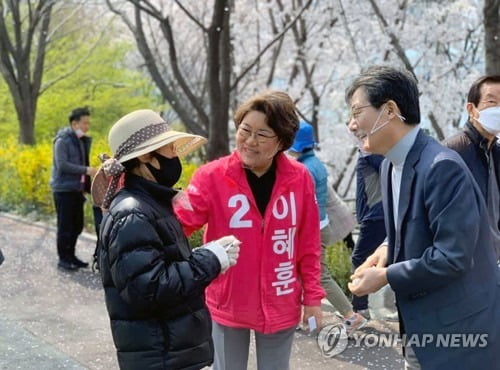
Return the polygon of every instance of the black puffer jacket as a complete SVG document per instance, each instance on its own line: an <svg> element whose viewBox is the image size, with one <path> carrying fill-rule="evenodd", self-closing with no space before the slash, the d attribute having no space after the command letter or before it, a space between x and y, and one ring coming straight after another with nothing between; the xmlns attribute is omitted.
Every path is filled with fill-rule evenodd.
<svg viewBox="0 0 500 370"><path fill-rule="evenodd" d="M220 272L221 266L215 254L202 248L191 251L182 229L171 208L171 200L176 191L127 173L125 187L115 196L101 225L101 242L99 254L100 271L105 292L106 303L111 322L111 327L120 369L199 369L212 363L213 357L213 345L211 337L211 319L204 302L204 289Z"/></svg>

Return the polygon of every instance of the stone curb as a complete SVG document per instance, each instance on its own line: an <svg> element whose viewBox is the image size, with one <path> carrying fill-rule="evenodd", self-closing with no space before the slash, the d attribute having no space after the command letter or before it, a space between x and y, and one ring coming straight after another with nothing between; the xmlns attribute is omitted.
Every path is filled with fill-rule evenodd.
<svg viewBox="0 0 500 370"><path fill-rule="evenodd" d="M56 232L57 227L46 222L30 220L20 215L0 211L0 216L19 222L29 225L34 226ZM96 242L97 238L95 234L90 233L86 232L82 232L79 237L88 242Z"/></svg>

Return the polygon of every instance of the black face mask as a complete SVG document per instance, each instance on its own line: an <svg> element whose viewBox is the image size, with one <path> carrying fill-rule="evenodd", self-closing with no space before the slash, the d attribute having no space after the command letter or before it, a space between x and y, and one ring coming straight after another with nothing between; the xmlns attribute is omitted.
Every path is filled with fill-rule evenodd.
<svg viewBox="0 0 500 370"><path fill-rule="evenodd" d="M149 163L146 163L147 168L148 168L156 180L158 184L168 187L172 187L179 179L181 175L182 171L182 166L180 161L178 157L168 158L163 156L156 152L153 152L152 155L159 161L160 167L158 170Z"/></svg>

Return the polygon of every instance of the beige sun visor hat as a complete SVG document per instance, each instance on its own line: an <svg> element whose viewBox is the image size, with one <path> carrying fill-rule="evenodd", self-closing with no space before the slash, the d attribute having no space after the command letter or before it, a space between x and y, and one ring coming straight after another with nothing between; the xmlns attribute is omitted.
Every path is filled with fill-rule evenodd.
<svg viewBox="0 0 500 370"><path fill-rule="evenodd" d="M153 111L148 109L143 109L129 113L116 122L112 127L109 133L108 138L109 145L116 159L121 163L144 154L154 151L168 144L173 143L177 154L180 158L194 151L208 141L205 138L200 136L178 131L170 130L168 125L160 115Z"/></svg>
<svg viewBox="0 0 500 370"><path fill-rule="evenodd" d="M111 127L108 137L109 145L114 155L112 159L108 157L92 181L91 192L94 204L106 208L117 190L120 176L124 170L123 166L112 164L117 162L122 163L137 157L154 151L173 142L175 152L180 158L194 151L207 142L206 138L199 136L169 129L169 124L157 113L148 109L143 109L131 112L120 119Z"/></svg>

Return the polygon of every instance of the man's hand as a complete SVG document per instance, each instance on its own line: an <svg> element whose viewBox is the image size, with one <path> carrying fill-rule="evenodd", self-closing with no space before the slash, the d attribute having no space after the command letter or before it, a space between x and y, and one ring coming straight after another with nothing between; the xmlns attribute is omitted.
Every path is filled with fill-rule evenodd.
<svg viewBox="0 0 500 370"><path fill-rule="evenodd" d="M87 175L93 178L96 174L97 173L97 169L93 167L87 167L86 171L86 175Z"/></svg>
<svg viewBox="0 0 500 370"><path fill-rule="evenodd" d="M363 264L362 264L355 270L355 274L367 268L376 267L382 268L386 266L387 260L388 246L385 244L381 244L375 251L375 252L368 257Z"/></svg>
<svg viewBox="0 0 500 370"><path fill-rule="evenodd" d="M303 319L303 324L307 326L309 317L314 316L316 320L317 327L319 330L322 326L322 313L321 306L304 306Z"/></svg>
<svg viewBox="0 0 500 370"><path fill-rule="evenodd" d="M351 277L351 281L348 285L349 290L356 296L363 296L377 291L388 283L386 269L385 267L378 267L372 266L372 267L363 269L359 271L357 270Z"/></svg>

